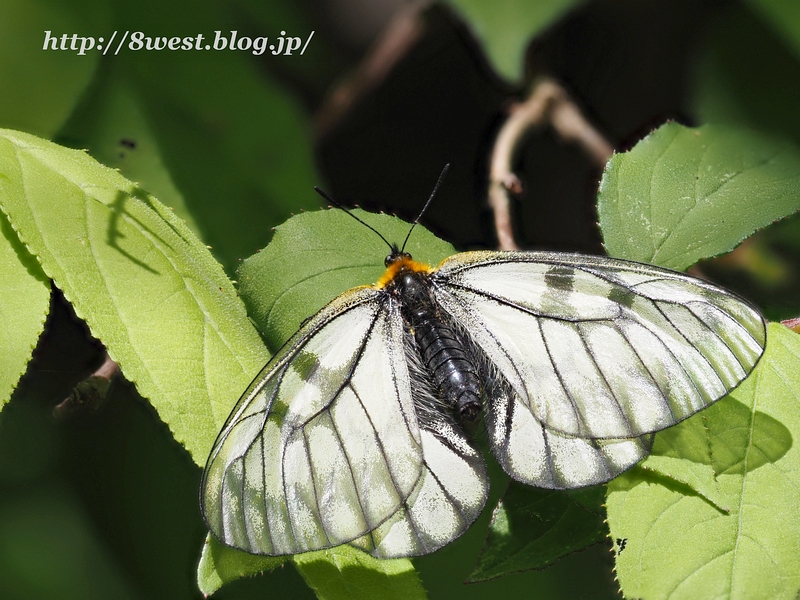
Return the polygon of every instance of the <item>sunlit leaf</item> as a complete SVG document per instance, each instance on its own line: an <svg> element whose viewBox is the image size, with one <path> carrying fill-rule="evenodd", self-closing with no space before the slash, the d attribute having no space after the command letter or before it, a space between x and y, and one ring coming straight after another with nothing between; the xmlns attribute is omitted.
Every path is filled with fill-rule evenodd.
<svg viewBox="0 0 800 600"><path fill-rule="evenodd" d="M602 179L598 201L598 210L606 248L610 255L682 270L702 259L729 251L754 231L796 211L800 206L800 152L791 144L762 136L750 131L710 125L693 130L671 122L639 142L631 151L613 156Z"/></svg>
<svg viewBox="0 0 800 600"><path fill-rule="evenodd" d="M268 357L229 280L202 244L172 212L115 171L102 166L82 151L69 150L27 134L5 130L0 133L0 178L3 182L1 204L19 237L98 339L106 346L111 357L120 364L124 374L151 403L198 464L203 464L220 427L238 396Z"/></svg>
<svg viewBox="0 0 800 600"><path fill-rule="evenodd" d="M707 471L685 485L671 477L637 469L609 483L608 519L613 537L627 540L625 551L618 554L616 570L625 596L646 598L701 597L794 598L800 590L800 532L795 519L800 500L800 452L793 440L800 436L800 376L797 366L800 355L800 337L780 324L769 326L767 351L752 375L726 399L661 435L692 438L697 442L673 450L671 441L660 442L659 455L645 460L645 468L651 462L667 475L671 469L685 473L701 468ZM662 459L666 455L673 459L671 466ZM678 461L689 463L683 470Z"/></svg>
<svg viewBox="0 0 800 600"><path fill-rule="evenodd" d="M44 322L49 309L50 287L49 282L34 257L23 247L4 214L0 213L0 278L4 282L0 287L0 409L6 403L25 369L44 326ZM0 198L4 193L4 183L0 178Z"/></svg>

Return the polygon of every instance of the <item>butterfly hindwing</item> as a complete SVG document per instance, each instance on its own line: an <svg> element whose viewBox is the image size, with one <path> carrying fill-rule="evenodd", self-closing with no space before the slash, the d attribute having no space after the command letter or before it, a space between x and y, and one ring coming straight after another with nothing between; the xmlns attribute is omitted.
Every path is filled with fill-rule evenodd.
<svg viewBox="0 0 800 600"><path fill-rule="evenodd" d="M468 352L472 356L481 375L485 404L484 419L492 452L505 471L515 479L532 486L553 489L569 489L603 483L620 474L647 456L652 448L654 434L646 434L637 438L603 439L584 438L564 434L539 421L472 337L459 322L456 326Z"/></svg>
<svg viewBox="0 0 800 600"><path fill-rule="evenodd" d="M566 435L548 428L536 419L528 407L521 402L519 396L507 386L496 386L488 396L485 420L493 454L507 473L517 480L532 486L554 489L568 489L603 483L623 472L647 456L652 446L653 434L629 439L589 439Z"/></svg>
<svg viewBox="0 0 800 600"><path fill-rule="evenodd" d="M749 304L719 287L687 276L655 267L607 258L544 252L468 252L446 259L432 278L435 300L467 333L510 387L517 400L546 428L569 437L615 440L640 437L674 424L727 394L750 372L764 349L766 333L762 317Z"/></svg>
<svg viewBox="0 0 800 600"><path fill-rule="evenodd" d="M352 543L379 558L407 557L430 553L461 535L474 521L480 513L488 495L488 482L483 461L480 455L469 443L463 431L448 420L443 419L435 423L428 421L421 427L424 462L423 473L415 489L396 514L367 536Z"/></svg>

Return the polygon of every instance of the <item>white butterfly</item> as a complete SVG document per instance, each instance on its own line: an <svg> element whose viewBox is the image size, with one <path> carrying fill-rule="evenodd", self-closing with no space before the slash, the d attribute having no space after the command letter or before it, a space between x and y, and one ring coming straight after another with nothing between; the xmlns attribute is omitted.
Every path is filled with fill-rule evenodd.
<svg viewBox="0 0 800 600"><path fill-rule="evenodd" d="M375 285L355 288L337 297L303 325L262 370L237 403L217 439L204 472L201 503L208 527L223 543L255 554L293 554L349 543L382 558L419 555L434 551L460 535L479 516L489 489L483 461L461 426L483 413L493 454L511 477L530 485L548 488L572 488L606 482L648 455L653 433L674 424L723 397L746 377L761 356L766 340L765 323L756 309L732 293L699 279L652 266L603 257L547 252L469 252L454 255L432 269L394 247L384 275Z"/></svg>

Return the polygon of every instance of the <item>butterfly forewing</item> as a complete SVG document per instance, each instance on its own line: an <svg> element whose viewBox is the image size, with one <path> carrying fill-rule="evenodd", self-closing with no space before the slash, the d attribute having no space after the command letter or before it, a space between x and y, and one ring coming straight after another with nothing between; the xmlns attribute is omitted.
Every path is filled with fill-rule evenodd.
<svg viewBox="0 0 800 600"><path fill-rule="evenodd" d="M404 359L402 322L377 291L364 287L347 293L322 310L276 355L247 391L219 436L206 469L203 500L204 513L212 531L225 543L256 553L289 554L341 544L366 534L397 512L416 487L423 470L422 441L414 412L407 366Z"/></svg>
<svg viewBox="0 0 800 600"><path fill-rule="evenodd" d="M469 252L446 259L433 277L434 296L440 305L476 343L516 396L542 426L568 437L609 440L638 437L668 427L724 396L748 374L764 350L766 332L762 317L749 304L721 288L681 274L646 265L606 258L543 252Z"/></svg>

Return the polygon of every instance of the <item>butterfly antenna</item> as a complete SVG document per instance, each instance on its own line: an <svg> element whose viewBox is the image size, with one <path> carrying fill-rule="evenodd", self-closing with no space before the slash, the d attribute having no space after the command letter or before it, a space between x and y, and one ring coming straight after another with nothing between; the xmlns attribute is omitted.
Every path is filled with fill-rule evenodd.
<svg viewBox="0 0 800 600"><path fill-rule="evenodd" d="M363 225L374 232L388 245L391 250L395 250L395 247L376 229L355 215L350 210L334 199L324 191L315 185L313 189L326 200L338 208L342 210L347 214Z"/></svg>
<svg viewBox="0 0 800 600"><path fill-rule="evenodd" d="M403 252L413 230L431 203L448 172L451 164L447 163L444 167L426 203L425 204L409 230L401 248L401 252Z"/></svg>

